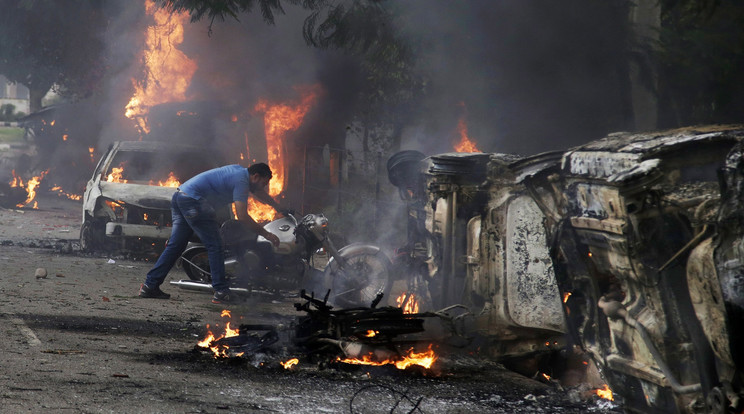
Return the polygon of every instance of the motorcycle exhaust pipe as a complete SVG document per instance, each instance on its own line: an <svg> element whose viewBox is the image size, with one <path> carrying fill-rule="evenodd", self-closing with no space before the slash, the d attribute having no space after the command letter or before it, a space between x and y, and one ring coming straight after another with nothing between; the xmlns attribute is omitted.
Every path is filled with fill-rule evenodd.
<svg viewBox="0 0 744 414"><path fill-rule="evenodd" d="M211 285L206 283L198 282L190 280L179 280L177 281L170 281L170 284L185 290L189 290L212 293L214 291ZM234 293L247 295L251 293L248 289L245 288L231 287L229 292Z"/></svg>

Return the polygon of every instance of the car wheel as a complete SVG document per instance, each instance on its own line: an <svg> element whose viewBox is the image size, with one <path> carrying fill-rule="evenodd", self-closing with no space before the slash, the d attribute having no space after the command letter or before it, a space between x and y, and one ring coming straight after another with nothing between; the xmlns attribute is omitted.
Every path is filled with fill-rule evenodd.
<svg viewBox="0 0 744 414"><path fill-rule="evenodd" d="M81 227L80 236L80 245L81 251L88 253L93 252L102 248L105 241L104 227L102 222L87 218Z"/></svg>

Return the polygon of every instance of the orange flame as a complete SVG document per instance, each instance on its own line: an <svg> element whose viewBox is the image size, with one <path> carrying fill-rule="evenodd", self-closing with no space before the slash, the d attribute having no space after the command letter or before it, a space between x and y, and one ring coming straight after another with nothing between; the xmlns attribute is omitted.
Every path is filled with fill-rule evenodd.
<svg viewBox="0 0 744 414"><path fill-rule="evenodd" d="M225 345L217 345L213 343L224 338L234 337L239 335L239 329L234 329L230 327L230 322L228 321L225 326L224 333L217 336L210 330L210 325L206 324L207 332L205 338L197 343L198 346L204 348L208 348L212 351L214 358L225 358L229 357L228 352L229 346ZM221 317L231 318L231 314L229 310L223 310L221 313ZM243 355L241 354L237 355L238 356Z"/></svg>
<svg viewBox="0 0 744 414"><path fill-rule="evenodd" d="M281 362L280 360L280 364L286 369L290 369L294 366L299 363L299 359L295 358L293 358L285 362Z"/></svg>
<svg viewBox="0 0 744 414"><path fill-rule="evenodd" d="M157 181L157 184L155 184L154 180L149 181L149 185L155 185L163 187L171 187L176 188L180 186L180 182L175 176L173 172L170 172L168 178L164 181Z"/></svg>
<svg viewBox="0 0 744 414"><path fill-rule="evenodd" d="M398 307L403 309L403 313L408 314L419 313L419 307L418 300L413 293L409 296L405 292L396 298L396 302Z"/></svg>
<svg viewBox="0 0 744 414"><path fill-rule="evenodd" d="M55 186L48 191L52 192L56 192L60 195L72 200L81 200L83 196L74 194L67 193L59 186Z"/></svg>
<svg viewBox="0 0 744 414"><path fill-rule="evenodd" d="M273 197L279 195L283 190L286 184L286 175L284 158L285 154L284 140L287 132L295 130L301 125L305 115L316 101L320 92L319 85L295 88L301 93L300 102L293 105L285 103L271 104L263 98L254 107L255 111L264 113L264 126L266 138L268 164L273 173L273 177L269 184L268 193ZM255 203L251 198L248 209L249 213L256 221L268 221L274 218L275 212L271 207Z"/></svg>
<svg viewBox="0 0 744 414"><path fill-rule="evenodd" d="M9 183L11 187L25 187L27 194L26 200L17 204L16 207L24 207L30 204L36 198L36 189L50 170L42 171L39 176L35 176L30 179L24 184L22 177L18 176L14 170L11 171L13 178ZM36 201L31 208L38 209L38 204Z"/></svg>
<svg viewBox="0 0 744 414"><path fill-rule="evenodd" d="M475 143L469 138L468 133L468 126L463 115L458 122L458 130L460 137L460 141L454 146L455 152L481 152L477 147Z"/></svg>
<svg viewBox="0 0 744 414"><path fill-rule="evenodd" d="M373 354L364 355L360 358L344 358L346 359L337 358L338 362L357 365L364 365L379 366L392 364L397 368L402 370L407 368L412 365L419 365L429 370L438 357L432 349L432 345L430 344L427 350L422 352L415 352L412 347L405 356L396 358L392 358L381 361L375 361Z"/></svg>
<svg viewBox="0 0 744 414"><path fill-rule="evenodd" d="M602 389L596 389L595 392L599 397L612 401L614 401L613 394L608 385L604 383L604 388Z"/></svg>
<svg viewBox="0 0 744 414"><path fill-rule="evenodd" d="M469 138L467 122L466 121L467 113L467 109L464 102L460 102L458 106L462 107L462 112L458 121L458 125L457 127L460 140L457 144L453 145L456 152L481 152L477 147L475 143Z"/></svg>
<svg viewBox="0 0 744 414"><path fill-rule="evenodd" d="M186 91L197 67L196 63L176 48L183 42L184 26L190 16L185 12L172 14L164 9L158 8L153 0L145 0L146 13L153 16L155 24L147 28L146 35L146 48L143 53L143 61L147 67L145 79L137 81L133 79L134 95L126 106L125 116L136 121L141 132L149 133L150 129L148 125L147 117L150 107L167 102L179 102L187 100Z"/></svg>
<svg viewBox="0 0 744 414"><path fill-rule="evenodd" d="M127 183L127 180L126 180L122 178L122 174L124 169L123 164L122 165L121 163L119 167L113 167L111 171L112 171L107 177L107 182L122 183Z"/></svg>

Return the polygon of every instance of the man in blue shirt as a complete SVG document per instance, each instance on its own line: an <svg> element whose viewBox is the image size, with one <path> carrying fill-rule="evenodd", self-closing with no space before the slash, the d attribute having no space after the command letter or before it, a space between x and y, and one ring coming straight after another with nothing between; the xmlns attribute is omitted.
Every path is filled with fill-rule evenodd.
<svg viewBox="0 0 744 414"><path fill-rule="evenodd" d="M170 295L162 291L159 286L163 283L167 275L185 249L191 236L196 233L208 251L208 258L214 293L212 303L225 303L230 301L230 290L225 275L223 248L219 232L220 223L217 222L215 210L234 202L238 220L247 225L248 228L277 246L280 239L274 234L269 232L253 220L247 212L247 200L250 195L278 210L281 206L264 190L272 177L271 169L264 163L258 163L246 168L239 165L228 165L203 172L188 180L179 187L171 199L172 222L172 231L166 247L153 267L148 273L145 282L141 285L139 296L143 298L169 299Z"/></svg>

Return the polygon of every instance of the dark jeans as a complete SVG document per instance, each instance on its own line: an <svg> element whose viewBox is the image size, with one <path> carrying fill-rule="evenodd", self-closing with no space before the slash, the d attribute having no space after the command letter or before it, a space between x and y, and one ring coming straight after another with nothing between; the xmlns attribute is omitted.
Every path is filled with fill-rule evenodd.
<svg viewBox="0 0 744 414"><path fill-rule="evenodd" d="M147 273L146 286L155 287L161 285L169 272L185 249L191 236L196 233L208 251L209 263L213 289L217 292L229 288L225 275L223 247L219 233L219 224L216 219L215 209L204 200L196 200L182 192L178 191L173 196L171 201L172 221L172 231L166 247L151 270Z"/></svg>

